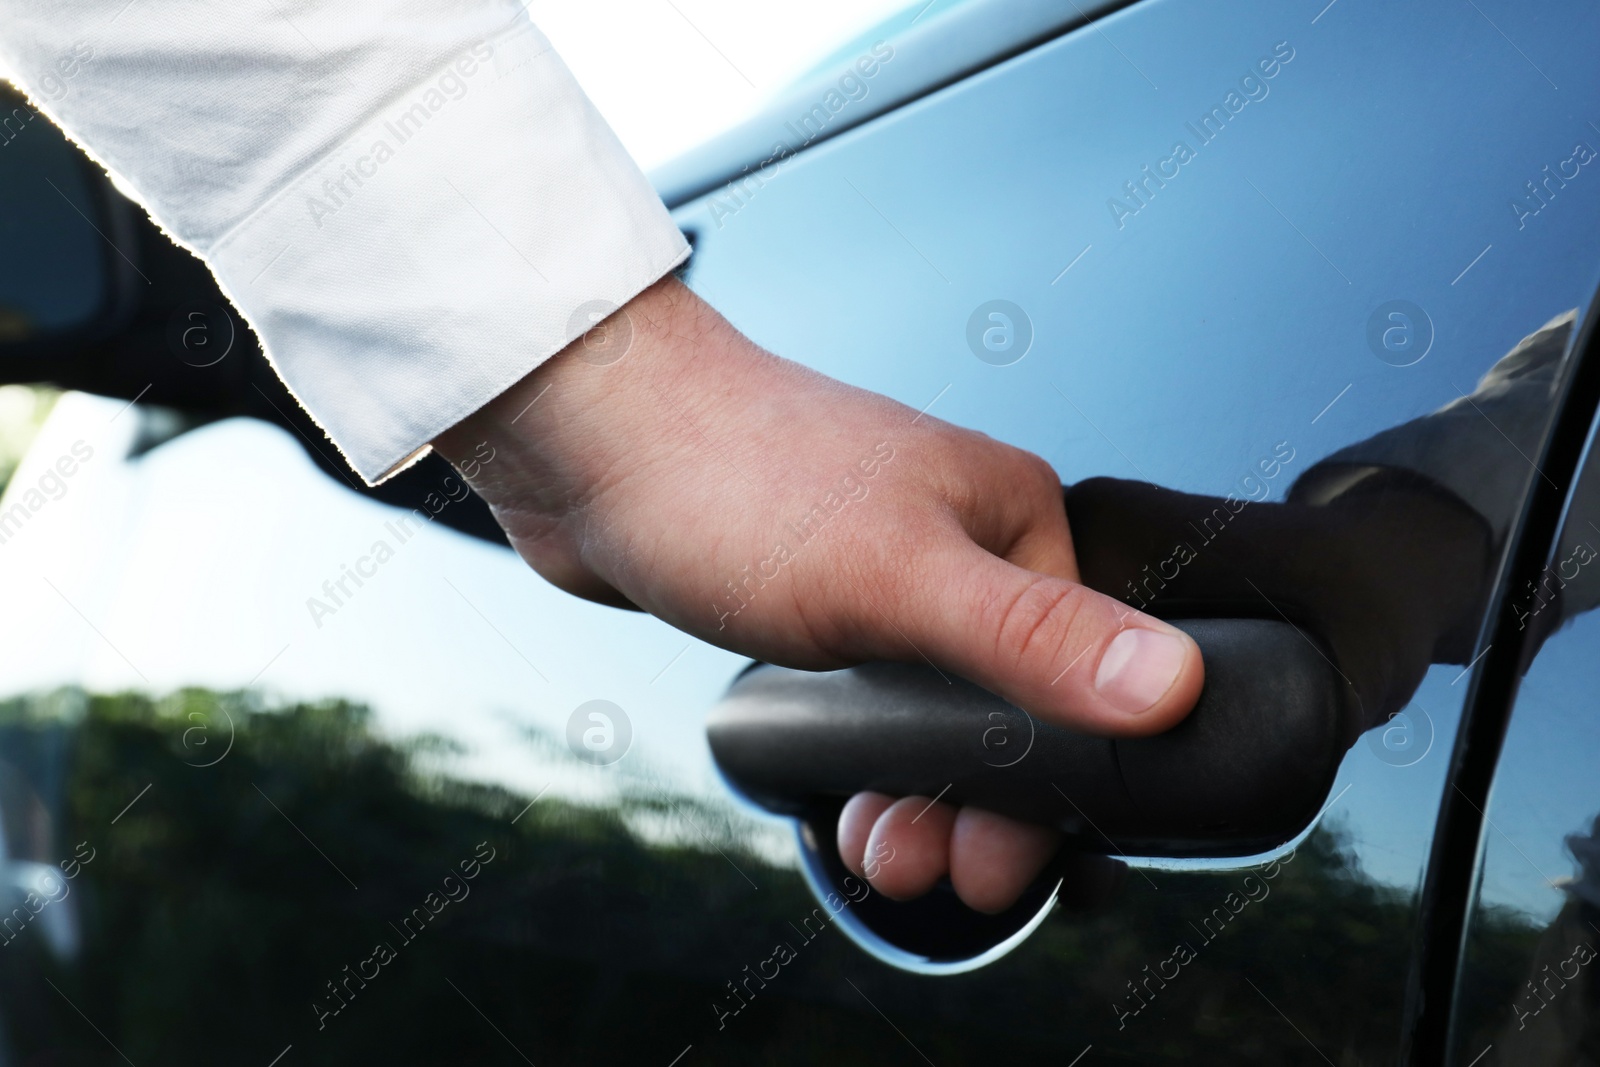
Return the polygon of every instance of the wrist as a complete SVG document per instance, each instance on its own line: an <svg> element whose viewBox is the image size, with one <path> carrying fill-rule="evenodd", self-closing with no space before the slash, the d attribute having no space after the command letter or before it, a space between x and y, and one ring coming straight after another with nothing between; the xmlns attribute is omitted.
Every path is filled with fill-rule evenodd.
<svg viewBox="0 0 1600 1067"><path fill-rule="evenodd" d="M656 282L484 406L436 438L433 444L489 503L513 538L535 536L579 507L601 486L626 430L648 431L648 422L666 409L687 404L686 385L698 356L724 333L739 337L726 322L676 279L670 276Z"/></svg>

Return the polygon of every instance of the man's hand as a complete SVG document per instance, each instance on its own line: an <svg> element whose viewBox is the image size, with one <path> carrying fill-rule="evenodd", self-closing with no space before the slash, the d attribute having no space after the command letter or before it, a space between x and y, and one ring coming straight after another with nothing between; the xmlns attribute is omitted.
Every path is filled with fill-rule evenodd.
<svg viewBox="0 0 1600 1067"><path fill-rule="evenodd" d="M742 654L789 667L827 670L869 660L927 661L975 681L1042 719L1100 735L1139 736L1165 731L1190 710L1203 684L1200 653L1187 635L1080 585L1058 477L1041 458L822 376L762 351L676 280L667 277L435 442L446 457L469 457L485 439L494 449L494 464L461 463L464 476L489 503L517 551L538 573L568 592L604 603L647 610L692 635ZM842 858L891 898L920 896L947 873L966 904L990 912L1011 904L1054 853L1055 833L978 810L863 793L844 809L839 836ZM885 844L896 860L863 870L863 859Z"/></svg>

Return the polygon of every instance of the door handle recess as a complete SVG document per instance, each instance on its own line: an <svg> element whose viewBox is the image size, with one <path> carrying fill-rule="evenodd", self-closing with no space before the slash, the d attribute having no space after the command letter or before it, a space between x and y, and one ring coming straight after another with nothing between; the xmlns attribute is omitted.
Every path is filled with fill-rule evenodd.
<svg viewBox="0 0 1600 1067"><path fill-rule="evenodd" d="M1100 739L1041 722L980 687L917 665L877 663L817 674L759 664L738 678L708 719L708 737L717 765L733 787L767 811L808 819L862 790L935 797L1062 829L1076 850L1154 857L1241 856L1265 852L1292 839L1314 819L1334 780L1359 700L1325 652L1306 633L1280 620L1242 619L1171 620L1199 644L1207 668L1204 690L1194 712L1169 732L1139 739Z"/></svg>

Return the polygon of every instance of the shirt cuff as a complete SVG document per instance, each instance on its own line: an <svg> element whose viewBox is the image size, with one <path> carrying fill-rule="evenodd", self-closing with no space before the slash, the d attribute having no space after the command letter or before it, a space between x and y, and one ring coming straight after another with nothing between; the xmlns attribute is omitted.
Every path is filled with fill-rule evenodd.
<svg viewBox="0 0 1600 1067"><path fill-rule="evenodd" d="M381 481L427 453L429 441L494 398L589 328L600 315L623 304L686 259L690 249L655 192L540 31L520 16L506 32L473 46L376 112L368 123L291 181L205 253L222 286L257 332L274 368L369 485Z"/></svg>

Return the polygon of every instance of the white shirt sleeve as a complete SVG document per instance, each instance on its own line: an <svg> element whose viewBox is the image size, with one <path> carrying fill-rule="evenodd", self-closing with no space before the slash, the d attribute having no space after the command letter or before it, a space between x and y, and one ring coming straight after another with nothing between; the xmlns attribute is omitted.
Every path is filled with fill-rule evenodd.
<svg viewBox="0 0 1600 1067"><path fill-rule="evenodd" d="M428 441L492 399L589 327L598 308L619 306L687 258L687 245L647 181L517 0L54 0L0 0L0 54L15 81L144 204L167 233L203 257L258 336L278 373L363 478L377 482L425 453Z"/></svg>

